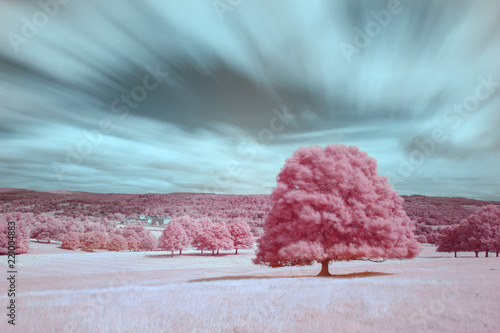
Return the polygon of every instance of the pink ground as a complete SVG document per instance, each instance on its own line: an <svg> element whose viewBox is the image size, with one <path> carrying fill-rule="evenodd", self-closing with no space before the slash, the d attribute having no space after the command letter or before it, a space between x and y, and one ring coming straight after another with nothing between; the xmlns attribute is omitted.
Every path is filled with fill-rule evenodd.
<svg viewBox="0 0 500 333"><path fill-rule="evenodd" d="M242 251L239 255L201 256L194 252L171 258L163 252L97 252L71 251L58 248L59 244L32 243L33 252L18 257L17 306L16 327L8 326L5 317L0 323L0 332L311 332L471 332L500 332L500 257L474 258L473 254L461 253L457 259L450 254L435 253L434 247L426 246L418 258L404 261L392 260L379 264L368 262L338 262L330 265L330 272L339 275L335 278L311 277L319 272L320 266L273 269L252 265L253 251ZM7 298L5 291L0 297L0 306L5 309ZM6 271L6 257L1 257L2 269ZM2 290L6 290L7 285L4 279L0 285Z"/></svg>

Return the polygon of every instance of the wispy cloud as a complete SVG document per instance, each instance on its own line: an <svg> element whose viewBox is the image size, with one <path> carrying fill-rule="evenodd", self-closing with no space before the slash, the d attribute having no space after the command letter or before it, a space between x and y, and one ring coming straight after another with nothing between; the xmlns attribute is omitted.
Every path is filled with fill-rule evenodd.
<svg viewBox="0 0 500 333"><path fill-rule="evenodd" d="M33 188L42 190L65 189L105 192L146 192L203 191L208 188L227 193L268 193L274 185L274 178L287 157L299 146L339 142L356 145L378 159L380 172L388 176L401 193L443 194L498 199L498 172L500 137L499 127L500 87L496 88L471 111L456 113L453 108L475 93L480 77L500 83L500 6L497 1L442 2L434 1L395 1L399 9L384 27L375 17L388 9L388 1L324 1L308 3L300 1L244 2L221 19L211 2L70 1L48 11L34 1L0 2L0 141L0 186ZM140 89L144 80L158 66L169 75L143 98ZM421 149L419 143L432 138L437 128L447 136L446 141L436 142L431 154L425 154L423 162L414 163ZM348 61L340 45L354 43L358 32L370 35L369 42ZM295 117L281 132L270 129L270 122L283 107ZM101 135L99 143L88 146L86 133L99 129L104 118L114 129ZM76 152L91 149L78 163L67 163L68 147ZM129 109L126 118L111 107L116 99ZM123 101L134 92L140 101L133 108ZM269 136L255 147L249 146L248 138L259 138L259 134ZM54 170L54 162L68 168L61 179ZM402 159L411 164L413 172L401 174ZM228 177L226 168L234 163L239 169ZM366 30L381 25L376 34ZM460 127L451 117L461 116Z"/></svg>

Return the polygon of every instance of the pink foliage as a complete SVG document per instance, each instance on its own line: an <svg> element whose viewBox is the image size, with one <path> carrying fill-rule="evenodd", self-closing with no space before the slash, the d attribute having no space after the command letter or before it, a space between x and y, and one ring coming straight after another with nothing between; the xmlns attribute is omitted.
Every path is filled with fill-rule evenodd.
<svg viewBox="0 0 500 333"><path fill-rule="evenodd" d="M184 216L173 218L170 220L169 224L174 223L172 222L178 223L182 226L189 240L189 244L193 244L192 243L196 237L197 234L200 230L200 225L196 220L191 217L187 215L184 215Z"/></svg>
<svg viewBox="0 0 500 333"><path fill-rule="evenodd" d="M85 231L85 227L83 223L81 221L72 219L70 220L66 220L65 223L67 232L83 233Z"/></svg>
<svg viewBox="0 0 500 333"><path fill-rule="evenodd" d="M96 240L96 244L98 244L96 248L99 249L107 249L108 241L108 235L104 232L93 232L94 236Z"/></svg>
<svg viewBox="0 0 500 333"><path fill-rule="evenodd" d="M316 146L299 148L287 161L277 177L277 184L271 195L272 207L267 217L264 227L264 235L260 238L254 263L276 267L292 265L308 265L315 261L327 264L331 260L383 259L390 258L413 258L420 252L421 248L414 235L415 226L402 208L403 199L392 189L386 178L378 175L376 160L370 157L356 147L333 144L323 148Z"/></svg>
<svg viewBox="0 0 500 333"><path fill-rule="evenodd" d="M230 232L233 243L233 247L237 254L238 249L249 249L253 248L253 239L251 231L248 223L244 222L236 222L228 225L229 232Z"/></svg>
<svg viewBox="0 0 500 333"><path fill-rule="evenodd" d="M7 255L9 252L9 233L15 232L15 243L14 250L16 254L26 253L30 251L29 228L30 223L29 219L33 218L27 214L15 213L9 213L7 214L0 214L0 255ZM9 222L14 222L16 226L9 224Z"/></svg>
<svg viewBox="0 0 500 333"><path fill-rule="evenodd" d="M75 232L68 232L67 234L62 237L62 247L66 249L74 250L80 247L80 234Z"/></svg>
<svg viewBox="0 0 500 333"><path fill-rule="evenodd" d="M176 221L170 221L163 231L159 239L158 243L158 247L167 251L171 251L172 255L174 251L179 251L179 255L189 244L189 239L183 227L180 222Z"/></svg>
<svg viewBox="0 0 500 333"><path fill-rule="evenodd" d="M206 218L202 218L198 220L199 228L195 238L192 243L193 247L202 252L206 250L215 250L214 244L215 244L214 236L212 232L213 223L210 219Z"/></svg>
<svg viewBox="0 0 500 333"><path fill-rule="evenodd" d="M51 240L60 241L62 237L66 234L66 227L64 223L60 219L48 216L39 216L35 219L39 222L35 223L33 228L30 233L30 238L34 238L38 241L43 241L50 242Z"/></svg>
<svg viewBox="0 0 500 333"><path fill-rule="evenodd" d="M141 239L139 245L140 249L146 250L147 251L151 251L156 249L157 247L157 240L148 230L148 234L147 234L142 238Z"/></svg>
<svg viewBox="0 0 500 333"><path fill-rule="evenodd" d="M220 250L229 250L233 248L233 241L230 233L226 224L222 222L213 222L207 218L203 218L198 221L199 229L196 237L193 242L193 246L198 250L205 251L212 251L212 255L216 250L218 254Z"/></svg>
<svg viewBox="0 0 500 333"><path fill-rule="evenodd" d="M128 238L126 238L128 249L131 251L138 251L139 249L139 244L136 238L130 237Z"/></svg>
<svg viewBox="0 0 500 333"><path fill-rule="evenodd" d="M442 236L440 232L433 232L428 235L427 236L427 242L434 245L438 245L440 241L441 237Z"/></svg>
<svg viewBox="0 0 500 333"><path fill-rule="evenodd" d="M108 239L107 235L103 232L91 231L92 232L87 232L81 235L80 238L80 242L83 249L88 251L92 251L96 249L105 249L107 245Z"/></svg>
<svg viewBox="0 0 500 333"><path fill-rule="evenodd" d="M120 229L122 234L127 240L130 238L135 238L137 242L138 249L141 249L149 251L157 248L157 239L152 235L150 231L143 226L139 225L128 225Z"/></svg>
<svg viewBox="0 0 500 333"><path fill-rule="evenodd" d="M437 242L438 245L437 252L455 252L455 256L462 251L471 251L475 252L477 257L479 252L486 252L487 257L490 250L498 254L500 250L500 208L494 205L487 205L475 213L462 220L459 225L444 228L441 232L440 236Z"/></svg>
<svg viewBox="0 0 500 333"><path fill-rule="evenodd" d="M106 228L103 224L96 222L86 222L85 224L84 222L84 227L85 231L83 232L96 232L105 233L107 232Z"/></svg>
<svg viewBox="0 0 500 333"><path fill-rule="evenodd" d="M121 235L120 235L115 234L110 236L107 245L107 249L110 251L114 251L118 252L120 251L127 250L129 247L126 239Z"/></svg>
<svg viewBox="0 0 500 333"><path fill-rule="evenodd" d="M427 243L427 237L424 235L418 235L416 238L419 243Z"/></svg>
<svg viewBox="0 0 500 333"><path fill-rule="evenodd" d="M233 248L233 241L230 233L227 226L224 222L213 223L211 230L207 231L212 233L212 238L214 242L211 246L213 248L210 250L216 250L218 255L219 250L229 250Z"/></svg>
<svg viewBox="0 0 500 333"><path fill-rule="evenodd" d="M439 237L435 241L438 246L436 250L438 252L455 252L455 257L458 251L462 251L464 248L463 240L460 234L459 225L454 225L452 226L448 226L444 228L440 232Z"/></svg>

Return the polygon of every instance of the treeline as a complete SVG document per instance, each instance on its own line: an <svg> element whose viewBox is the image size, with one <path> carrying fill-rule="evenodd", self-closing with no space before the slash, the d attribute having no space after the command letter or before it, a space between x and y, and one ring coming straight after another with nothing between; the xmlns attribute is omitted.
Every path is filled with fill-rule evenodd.
<svg viewBox="0 0 500 333"><path fill-rule="evenodd" d="M476 258L480 252L485 252L485 256L488 257L489 252L496 252L497 258L500 251L500 210L498 206L488 205L476 213L469 216L456 225L446 227L442 229L439 236L436 240L437 248L437 252L454 252L457 258L457 252L475 252Z"/></svg>
<svg viewBox="0 0 500 333"><path fill-rule="evenodd" d="M203 218L196 220L189 216L183 216L181 217L172 219L166 227L159 239L158 247L163 250L170 251L173 257L174 251L179 251L179 254L188 247L192 247L198 250L203 254L204 251L211 251L213 255L216 251L218 255L220 250L234 250L236 254L239 249L249 249L253 248L253 237L249 225L244 221L236 220L229 224L222 222L214 222L207 218Z"/></svg>
<svg viewBox="0 0 500 333"><path fill-rule="evenodd" d="M4 192L0 192L0 213L11 213L15 212L32 213L36 215L49 213L55 216L67 217L77 219L88 217L115 219L115 214L120 214L125 218L134 218L140 215L152 216L169 214L173 218L188 215L195 219L199 219L204 217L209 218L214 222L226 222L232 219L244 220L251 227L262 227L270 207L269 195L225 195L182 193L160 194L109 194L74 192L68 193L55 193L18 190Z"/></svg>
<svg viewBox="0 0 500 333"><path fill-rule="evenodd" d="M8 222L15 222L16 228L16 254L26 253L30 251L30 239L34 239L39 242L45 242L49 243L52 241L62 242L62 247L68 249L76 249L81 248L88 251L93 251L96 249L107 249L114 252L117 248L116 243L121 241L121 237L123 237L127 245L123 250L154 250L157 246L157 241L150 231L142 226L136 225L128 225L124 228L116 229L118 220L110 220L103 218L86 217L80 220L71 218L47 216L48 215L35 215L31 213L16 213L0 214L0 255L7 255L7 228Z"/></svg>
<svg viewBox="0 0 500 333"><path fill-rule="evenodd" d="M159 240L144 226L130 224L117 229L117 220L99 219L92 217L86 217L81 220L19 212L15 213L0 214L0 256L8 253L8 222L15 221L16 229L16 254L26 253L30 251L30 239L48 243L52 241L61 242L61 247L70 250L82 249L88 251L93 251L99 249L114 251L164 250L169 251L182 251L190 247L202 251L218 252L221 250L230 250L249 249L253 247L253 238L250 226L244 220L234 219L230 223L220 222L214 222L208 218L195 219L189 216L174 217L165 228Z"/></svg>

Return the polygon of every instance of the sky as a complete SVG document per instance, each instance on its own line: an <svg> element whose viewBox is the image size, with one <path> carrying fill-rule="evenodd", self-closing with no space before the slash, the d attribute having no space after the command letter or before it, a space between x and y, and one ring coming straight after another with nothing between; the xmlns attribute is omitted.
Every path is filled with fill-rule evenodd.
<svg viewBox="0 0 500 333"><path fill-rule="evenodd" d="M500 1L328 1L274 0L124 1L72 0L0 1L0 186L48 191L55 190L126 193L201 192L239 194L270 194L282 166L298 147L338 143L356 146L378 160L378 169L399 193L500 200Z"/></svg>

